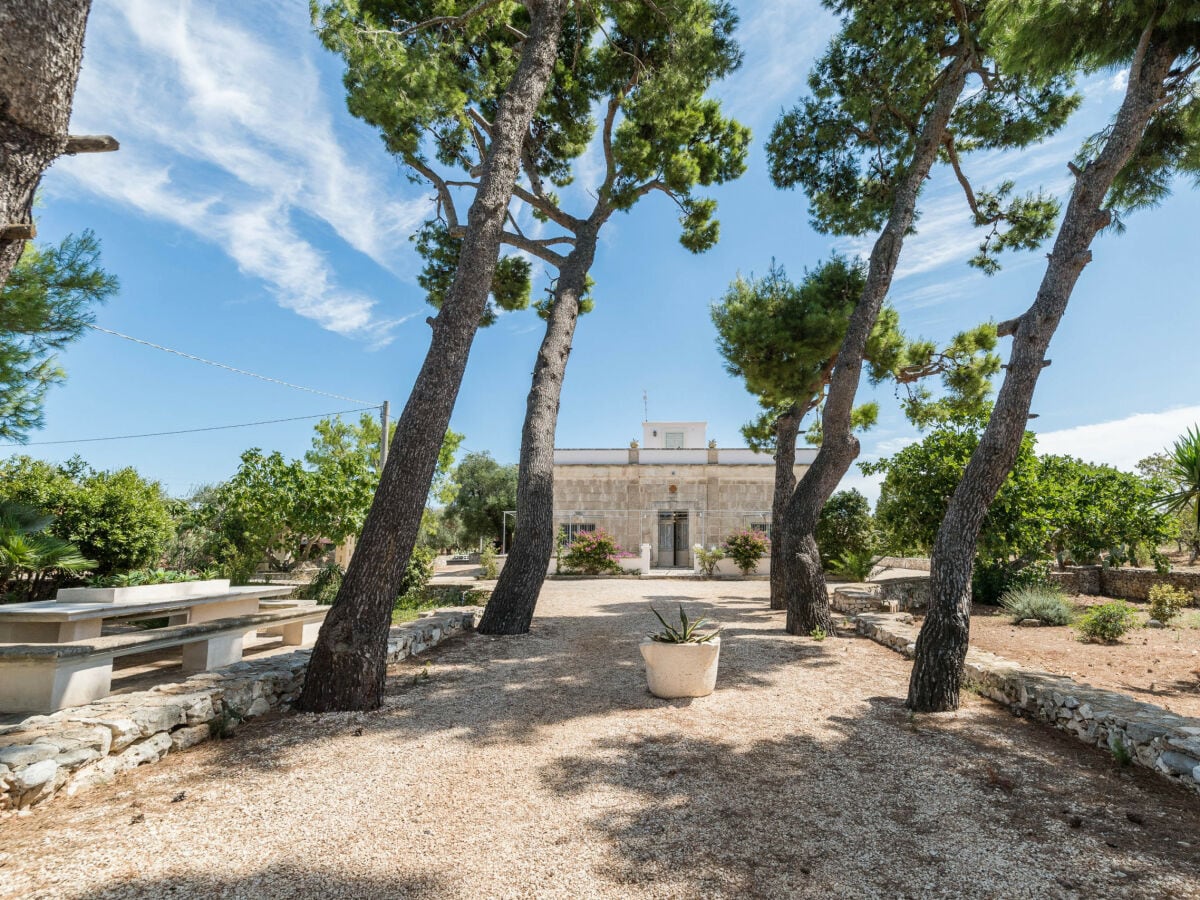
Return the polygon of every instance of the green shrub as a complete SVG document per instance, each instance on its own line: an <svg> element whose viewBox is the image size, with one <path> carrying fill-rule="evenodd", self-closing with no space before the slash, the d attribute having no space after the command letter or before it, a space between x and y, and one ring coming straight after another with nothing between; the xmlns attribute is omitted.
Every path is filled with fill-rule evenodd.
<svg viewBox="0 0 1200 900"><path fill-rule="evenodd" d="M863 494L856 490L850 489L833 494L822 509L814 535L818 546L822 564L829 569L835 566L839 560L848 555L861 556L870 554L873 541L873 526L869 502Z"/></svg>
<svg viewBox="0 0 1200 900"><path fill-rule="evenodd" d="M868 549L861 551L848 551L832 563L831 570L837 576L859 582L866 581L870 576L872 570L881 558L873 554Z"/></svg>
<svg viewBox="0 0 1200 900"><path fill-rule="evenodd" d="M207 569L203 571L182 571L167 569L141 569L117 575L91 577L87 582L89 587L126 587L181 583L203 580L217 579L223 577L218 569Z"/></svg>
<svg viewBox="0 0 1200 900"><path fill-rule="evenodd" d="M341 566L334 562L321 568L309 583L298 592L300 597L314 601L320 605L329 605L333 604L341 587L345 573Z"/></svg>
<svg viewBox="0 0 1200 900"><path fill-rule="evenodd" d="M744 530L731 535L726 540L723 548L726 555L732 559L743 575L749 575L756 571L759 560L768 554L770 545L768 539L762 531Z"/></svg>
<svg viewBox="0 0 1200 900"><path fill-rule="evenodd" d="M1072 608L1058 589L1039 586L1024 586L1011 589L1005 593L1001 599L1001 604L1014 623L1027 619L1035 619L1047 625L1059 626L1069 624L1072 614Z"/></svg>
<svg viewBox="0 0 1200 900"><path fill-rule="evenodd" d="M1022 566L1018 563L1010 560L977 558L972 575L972 598L976 604L997 605L1007 591L1028 587L1053 587L1054 583L1050 577L1050 563L1043 561L1035 562Z"/></svg>
<svg viewBox="0 0 1200 900"><path fill-rule="evenodd" d="M1075 626L1082 635L1082 639L1110 643L1115 642L1132 628L1136 626L1137 621L1135 608L1123 601L1114 601L1104 604L1091 607L1080 618Z"/></svg>
<svg viewBox="0 0 1200 900"><path fill-rule="evenodd" d="M716 547L707 550L698 544L695 551L701 571L702 576L707 579L712 577L719 562L726 557L722 548Z"/></svg>
<svg viewBox="0 0 1200 900"><path fill-rule="evenodd" d="M420 600L429 581L432 577L436 551L427 547L418 546L413 549L394 606L410 605Z"/></svg>
<svg viewBox="0 0 1200 900"><path fill-rule="evenodd" d="M607 573L616 574L622 571L617 560L622 551L612 536L602 529L580 532L573 542L569 544L563 557L563 562L568 572L592 575Z"/></svg>
<svg viewBox="0 0 1200 900"><path fill-rule="evenodd" d="M481 580L494 580L498 578L499 574L499 569L497 559L497 554L494 546L489 543L485 546L480 555L481 572L477 577Z"/></svg>
<svg viewBox="0 0 1200 900"><path fill-rule="evenodd" d="M1188 590L1163 583L1152 585L1148 594L1151 617L1165 624L1179 615L1182 610L1191 604L1192 598L1191 594Z"/></svg>

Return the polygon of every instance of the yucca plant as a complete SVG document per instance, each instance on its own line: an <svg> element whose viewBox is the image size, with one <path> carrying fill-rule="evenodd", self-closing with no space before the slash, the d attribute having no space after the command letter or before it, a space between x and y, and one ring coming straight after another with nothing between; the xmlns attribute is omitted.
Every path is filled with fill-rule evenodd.
<svg viewBox="0 0 1200 900"><path fill-rule="evenodd" d="M1166 475L1176 489L1160 498L1160 503L1173 515L1195 510L1195 529L1190 564L1194 563L1200 554L1200 428L1193 426L1175 442L1168 454L1168 468Z"/></svg>
<svg viewBox="0 0 1200 900"><path fill-rule="evenodd" d="M663 626L663 630L647 635L651 640L662 643L682 644L710 642L720 634L721 628L702 633L698 630L711 623L707 619L701 618L695 621L690 621L681 603L679 609L680 622L678 627L668 624L661 614L651 605L651 610Z"/></svg>

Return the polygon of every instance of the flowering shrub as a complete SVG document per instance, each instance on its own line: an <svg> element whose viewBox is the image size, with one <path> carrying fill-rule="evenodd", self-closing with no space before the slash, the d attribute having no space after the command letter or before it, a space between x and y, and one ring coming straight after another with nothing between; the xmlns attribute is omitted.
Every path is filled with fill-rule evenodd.
<svg viewBox="0 0 1200 900"><path fill-rule="evenodd" d="M595 575L606 573L620 573L622 570L617 560L625 556L632 556L617 545L613 537L601 528L590 532L580 532L572 543L567 546L562 562L568 572Z"/></svg>
<svg viewBox="0 0 1200 900"><path fill-rule="evenodd" d="M768 554L770 545L769 540L763 532L748 530L744 530L730 535L726 540L723 548L727 556L733 560L743 575L749 575L756 571L759 559Z"/></svg>

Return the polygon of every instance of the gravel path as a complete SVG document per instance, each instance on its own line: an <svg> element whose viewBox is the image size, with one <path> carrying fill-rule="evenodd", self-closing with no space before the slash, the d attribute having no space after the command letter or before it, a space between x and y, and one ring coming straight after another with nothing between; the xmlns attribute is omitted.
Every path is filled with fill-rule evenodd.
<svg viewBox="0 0 1200 900"><path fill-rule="evenodd" d="M765 610L765 582L551 581L529 637L496 639L475 635L449 642L421 660L395 668L385 709L371 714L285 715L247 725L235 738L174 755L107 788L0 821L0 896L30 898L135 897L706 897L731 896L1200 897L1200 802L1146 773L1117 770L1106 757L972 697L956 715L910 717L902 707L908 663L865 639L797 639L782 634L780 614ZM660 701L647 694L636 641L652 625L647 600L671 610L679 599L726 625L717 694L694 701Z"/></svg>

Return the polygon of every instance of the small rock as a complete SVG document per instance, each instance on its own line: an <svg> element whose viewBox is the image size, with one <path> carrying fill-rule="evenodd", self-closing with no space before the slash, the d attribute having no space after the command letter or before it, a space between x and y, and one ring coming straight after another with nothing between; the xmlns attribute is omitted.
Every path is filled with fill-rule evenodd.
<svg viewBox="0 0 1200 900"><path fill-rule="evenodd" d="M1153 628L1158 628L1160 629L1165 627L1164 623L1157 619L1151 618L1146 622L1146 627Z"/></svg>
<svg viewBox="0 0 1200 900"><path fill-rule="evenodd" d="M138 812L131 817L130 824L137 824L145 821L145 814L142 812Z"/></svg>
<svg viewBox="0 0 1200 900"><path fill-rule="evenodd" d="M1174 775L1191 775L1196 768L1200 767L1200 760L1174 751L1165 751L1158 758L1158 766L1161 770Z"/></svg>
<svg viewBox="0 0 1200 900"><path fill-rule="evenodd" d="M171 749L176 750L187 749L209 739L211 735L211 730L209 724L205 723L193 726L180 728L170 734Z"/></svg>
<svg viewBox="0 0 1200 900"><path fill-rule="evenodd" d="M171 802L176 803L181 802L186 799L186 791L181 791L172 798Z"/></svg>
<svg viewBox="0 0 1200 900"><path fill-rule="evenodd" d="M1134 824L1141 825L1145 825L1144 817L1135 812L1127 812L1126 815L1127 820Z"/></svg>
<svg viewBox="0 0 1200 900"><path fill-rule="evenodd" d="M1069 826L1074 829L1080 828L1082 824L1082 818L1076 815L1077 816L1071 816L1068 821Z"/></svg>
<svg viewBox="0 0 1200 900"><path fill-rule="evenodd" d="M1026 618L1020 620L1017 624L1021 627L1041 627L1042 623L1039 619L1033 618Z"/></svg>

